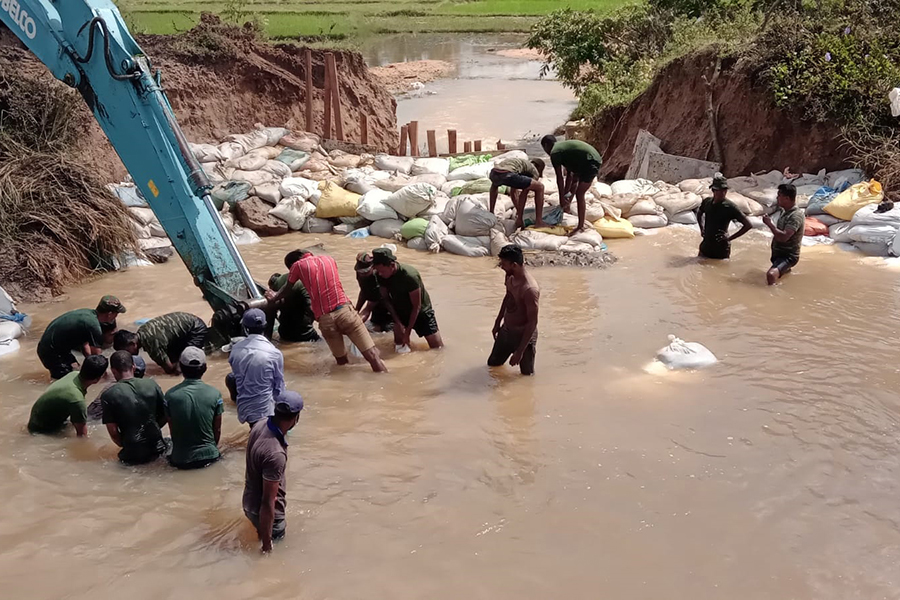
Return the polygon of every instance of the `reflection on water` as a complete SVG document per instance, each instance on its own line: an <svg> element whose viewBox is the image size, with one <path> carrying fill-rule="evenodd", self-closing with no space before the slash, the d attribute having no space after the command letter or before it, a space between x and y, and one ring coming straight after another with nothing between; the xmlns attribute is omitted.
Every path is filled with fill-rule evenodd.
<svg viewBox="0 0 900 600"><path fill-rule="evenodd" d="M656 236L610 244L621 260L607 271L548 269L534 271L543 291L536 377L523 379L512 369L489 370L484 364L491 345L490 331L503 293L502 275L492 261L401 251L400 258L419 267L428 286L447 347L441 351L394 355L390 336L377 339L392 373L378 378L363 363L337 369L324 344L285 348L288 386L303 393L308 403L288 450L288 537L268 559L257 556L255 536L240 512L247 428L238 424L232 405L225 408L223 461L200 472L178 473L161 464L138 468L120 466L102 425L90 425L90 439L29 436L24 430L31 404L48 381L34 356L37 335L24 341L21 353L0 360L0 543L0 573L7 598L364 598L548 598L552 597L798 599L897 598L900 539L900 443L898 437L900 375L894 361L900 311L896 271L861 264L860 257L829 248L807 248L795 273L774 289L764 285L768 241L754 233L736 242L731 262L696 263L696 241L689 232L667 230ZM36 334L61 310L93 305L102 293L117 293L127 305L129 321L177 309L211 316L180 262L108 275L78 287L60 302L22 308L34 314ZM650 375L642 369L671 334L707 345L722 361L704 372ZM297 234L242 249L257 279L265 281L287 249L317 238ZM374 243L324 236L353 295L352 265L355 254ZM222 388L226 359L212 356L207 379ZM177 380L161 374L159 381L165 390Z"/></svg>
<svg viewBox="0 0 900 600"><path fill-rule="evenodd" d="M449 78L429 83L423 93L398 99L397 116L398 124L418 119L420 131L436 129L440 151L446 149L446 129L457 129L460 146L463 141L480 139L492 144L499 140L517 140L551 133L567 120L577 103L572 92L553 79L540 79L541 61L501 57L496 50L522 47L526 37L519 34L460 35L442 34L401 34L374 39L362 51L369 65L376 66L390 63L430 59L450 62L456 68Z"/></svg>

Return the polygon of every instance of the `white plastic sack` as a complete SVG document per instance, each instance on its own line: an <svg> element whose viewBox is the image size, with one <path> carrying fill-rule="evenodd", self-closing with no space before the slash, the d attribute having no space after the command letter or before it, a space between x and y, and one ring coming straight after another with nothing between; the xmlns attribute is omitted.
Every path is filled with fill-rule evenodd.
<svg viewBox="0 0 900 600"><path fill-rule="evenodd" d="M849 222L842 222L829 226L829 236L837 243L850 243L854 240L847 234L853 225Z"/></svg>
<svg viewBox="0 0 900 600"><path fill-rule="evenodd" d="M844 222L843 220L826 213L822 214L818 214L813 216L825 225L829 227L836 224Z"/></svg>
<svg viewBox="0 0 900 600"><path fill-rule="evenodd" d="M292 173L290 167L286 164L277 160L267 160L260 170L264 172L271 173L276 179L281 180L285 178L291 177Z"/></svg>
<svg viewBox="0 0 900 600"><path fill-rule="evenodd" d="M420 213L435 205L435 198L438 192L434 186L423 183L409 185L394 193L383 201L392 208L399 214L408 218L413 218Z"/></svg>
<svg viewBox="0 0 900 600"><path fill-rule="evenodd" d="M613 195L611 186L605 183L601 182L595 182L590 189L591 193L597 198L607 198Z"/></svg>
<svg viewBox="0 0 900 600"><path fill-rule="evenodd" d="M239 226L235 226L233 230L230 234L233 240L236 245L248 245L258 243L261 241L259 236L253 230Z"/></svg>
<svg viewBox="0 0 900 600"><path fill-rule="evenodd" d="M900 228L900 205L888 211L880 213L876 212L878 204L871 204L862 207L855 213L850 222L854 225L888 225L895 228Z"/></svg>
<svg viewBox="0 0 900 600"><path fill-rule="evenodd" d="M398 219L382 219L375 221L368 227L371 235L388 239L397 239L400 234L400 230L403 224L403 221Z"/></svg>
<svg viewBox="0 0 900 600"><path fill-rule="evenodd" d="M430 219L430 217L436 215L440 216L446 208L447 204L451 199L442 193L438 193L435 198L435 205L418 214L417 217L421 218Z"/></svg>
<svg viewBox="0 0 900 600"><path fill-rule="evenodd" d="M294 196L285 198L278 202L277 206L270 210L269 214L285 221L292 230L300 230L307 221L309 217L315 214L316 208L312 203L304 200L298 196Z"/></svg>
<svg viewBox="0 0 900 600"><path fill-rule="evenodd" d="M454 189L463 187L466 182L461 180L449 180L440 187L440 191L450 197Z"/></svg>
<svg viewBox="0 0 900 600"><path fill-rule="evenodd" d="M300 177L289 177L282 180L279 187L281 193L284 198L295 196L303 199L317 202L321 196L321 192L318 188L318 182L308 179Z"/></svg>
<svg viewBox="0 0 900 600"><path fill-rule="evenodd" d="M655 216L660 214L664 211L650 198L645 197L634 203L628 211L623 211L623 214L627 214L628 217L643 215L648 215Z"/></svg>
<svg viewBox="0 0 900 600"><path fill-rule="evenodd" d="M407 247L414 250L421 251L428 251L428 244L423 236L418 236L407 241Z"/></svg>
<svg viewBox="0 0 900 600"><path fill-rule="evenodd" d="M385 219L390 219L397 220L399 217L396 211L386 204L385 200L391 196L391 192L379 189L374 189L361 196L357 211L358 215L368 220L373 222Z"/></svg>
<svg viewBox="0 0 900 600"><path fill-rule="evenodd" d="M853 242L870 243L881 243L889 246L893 241L897 233L897 227L888 224L872 225L855 225L851 223L851 228L845 233Z"/></svg>
<svg viewBox="0 0 900 600"><path fill-rule="evenodd" d="M236 169L234 169L227 178L231 180L247 182L254 186L257 186L266 183L276 181L276 176L269 172L263 170L247 171Z"/></svg>
<svg viewBox="0 0 900 600"><path fill-rule="evenodd" d="M772 207L776 205L777 199L777 187L755 187L751 188L745 189L740 193L746 197L751 199L766 207Z"/></svg>
<svg viewBox="0 0 900 600"><path fill-rule="evenodd" d="M744 194L746 189L754 188L758 185L755 177L751 176L744 176L740 177L736 177L728 178L727 181L729 189Z"/></svg>
<svg viewBox="0 0 900 600"><path fill-rule="evenodd" d="M652 229L661 227L665 227L668 223L667 217L663 214L658 214L656 215L637 215L628 217L629 222L631 222L634 227L644 229Z"/></svg>
<svg viewBox="0 0 900 600"><path fill-rule="evenodd" d="M455 222L455 231L457 235L470 237L489 236L491 230L497 223L497 216L484 209L481 205L470 198L467 198L460 202L457 208Z"/></svg>
<svg viewBox="0 0 900 600"><path fill-rule="evenodd" d="M447 176L447 180L459 180L470 181L478 179L487 178L493 167L493 162L483 162L473 165L460 167L450 172Z"/></svg>
<svg viewBox="0 0 900 600"><path fill-rule="evenodd" d="M684 212L678 213L669 218L669 223L679 224L686 225L694 225L698 224L698 220L695 211L686 211Z"/></svg>
<svg viewBox="0 0 900 600"><path fill-rule="evenodd" d="M490 256L497 257L501 249L510 244L510 242L504 229L498 226L490 231Z"/></svg>
<svg viewBox="0 0 900 600"><path fill-rule="evenodd" d="M257 129L266 135L266 146L274 146L278 144L284 136L290 133L288 129L281 127L264 127Z"/></svg>
<svg viewBox="0 0 900 600"><path fill-rule="evenodd" d="M689 192L676 192L668 194L657 194L654 198L654 202L664 210L668 217L680 213L697 209L701 203L701 199L699 195Z"/></svg>
<svg viewBox="0 0 900 600"><path fill-rule="evenodd" d="M470 237L454 235L448 235L443 238L442 245L444 250L453 254L470 257L478 257L487 256L489 252L490 237Z"/></svg>
<svg viewBox="0 0 900 600"><path fill-rule="evenodd" d="M600 249L603 243L603 239L600 233L596 230L592 228L588 228L568 238L570 242L589 245L592 249Z"/></svg>
<svg viewBox="0 0 900 600"><path fill-rule="evenodd" d="M204 163L221 161L225 160L217 145L209 144L189 144L190 149L199 162Z"/></svg>
<svg viewBox="0 0 900 600"><path fill-rule="evenodd" d="M691 179L685 180L679 183L678 186L681 191L695 193L702 196L710 193L709 187L711 184L711 178L704 178L702 179Z"/></svg>
<svg viewBox="0 0 900 600"><path fill-rule="evenodd" d="M644 179L637 179L633 180L623 180L617 181L611 184L611 189L612 195L625 194L635 194L652 196L660 191L651 181Z"/></svg>
<svg viewBox="0 0 900 600"><path fill-rule="evenodd" d="M417 175L411 178L410 182L411 184L418 183L425 183L434 186L439 191L446 182L446 177L439 174L423 174L421 175Z"/></svg>
<svg viewBox="0 0 900 600"><path fill-rule="evenodd" d="M825 180L825 185L834 189L838 189L844 181L851 186L866 180L866 174L861 169L846 169L848 170L835 171L827 173Z"/></svg>
<svg viewBox="0 0 900 600"><path fill-rule="evenodd" d="M716 363L717 359L711 351L700 343L686 342L672 335L668 335L669 345L658 351L656 359L670 369L697 369L709 366Z"/></svg>
<svg viewBox="0 0 900 600"><path fill-rule="evenodd" d="M152 237L160 237L167 238L168 236L165 230L158 221L152 221L147 227L148 231Z"/></svg>
<svg viewBox="0 0 900 600"><path fill-rule="evenodd" d="M815 186L820 187L825 185L826 173L825 169L822 169L816 174L805 173L800 176L790 180L791 184L798 188L806 186Z"/></svg>
<svg viewBox="0 0 900 600"><path fill-rule="evenodd" d="M514 158L528 161L530 159L525 151L519 150L512 150L494 157L492 161L495 165L505 160Z"/></svg>
<svg viewBox="0 0 900 600"><path fill-rule="evenodd" d="M415 160L409 171L411 175L418 176L428 174L436 174L446 178L449 172L449 160L444 158L420 158Z"/></svg>
<svg viewBox="0 0 900 600"><path fill-rule="evenodd" d="M155 213L149 208L129 207L128 210L134 220L144 226L148 225L152 222L157 221Z"/></svg>
<svg viewBox="0 0 900 600"><path fill-rule="evenodd" d="M783 173L781 171L773 170L769 172L757 175L753 175L758 187L767 188L776 187L785 182Z"/></svg>
<svg viewBox="0 0 900 600"><path fill-rule="evenodd" d="M532 230L523 230L516 233L510 237L510 242L518 245L524 249L529 249L549 251L558 251L561 246L569 239L567 236L560 236Z"/></svg>
<svg viewBox="0 0 900 600"><path fill-rule="evenodd" d="M450 233L448 228L440 216L432 216L429 220L428 225L423 236L428 250L434 253L440 252L442 245L443 239Z"/></svg>
<svg viewBox="0 0 900 600"><path fill-rule="evenodd" d="M397 173L385 179L380 179L375 182L376 187L391 192L396 192L412 183L412 178L402 173Z"/></svg>
<svg viewBox="0 0 900 600"><path fill-rule="evenodd" d="M374 157L374 166L379 170L397 172L409 174L414 163L415 159L412 157L397 157L381 154Z"/></svg>
<svg viewBox="0 0 900 600"><path fill-rule="evenodd" d="M270 183L262 184L253 188L253 195L270 204L277 205L282 198L282 194L280 190L280 184L277 182L272 182Z"/></svg>
<svg viewBox="0 0 900 600"><path fill-rule="evenodd" d="M887 257L891 255L892 245L884 242L875 242L871 243L859 242L854 242L854 247L867 256L882 257Z"/></svg>
<svg viewBox="0 0 900 600"><path fill-rule="evenodd" d="M225 161L225 167L230 168L238 169L246 171L255 171L261 169L269 159L264 155L259 154L254 151L248 154Z"/></svg>
<svg viewBox="0 0 900 600"><path fill-rule="evenodd" d="M335 224L331 220L323 219L313 216L309 216L301 228L301 231L305 233L329 233L332 231Z"/></svg>
<svg viewBox="0 0 900 600"><path fill-rule="evenodd" d="M25 334L25 330L16 322L4 320L0 320L0 342L17 339L21 337Z"/></svg>
<svg viewBox="0 0 900 600"><path fill-rule="evenodd" d="M219 159L225 161L244 155L246 152L242 146L235 142L225 142L217 145L218 153L223 158Z"/></svg>
<svg viewBox="0 0 900 600"><path fill-rule="evenodd" d="M583 254L596 252L597 248L587 243L579 242L575 242L570 239L559 248L559 252L564 253L572 253Z"/></svg>
<svg viewBox="0 0 900 600"><path fill-rule="evenodd" d="M243 154L247 154L251 151L261 147L275 144L269 144L269 137L266 131L261 130L257 130L246 134L234 134L226 137L225 142L236 142L243 150Z"/></svg>

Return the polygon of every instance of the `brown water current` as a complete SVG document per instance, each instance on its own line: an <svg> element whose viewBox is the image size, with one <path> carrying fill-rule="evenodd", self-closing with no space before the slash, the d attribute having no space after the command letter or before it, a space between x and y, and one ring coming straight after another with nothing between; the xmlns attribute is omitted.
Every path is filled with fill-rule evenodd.
<svg viewBox="0 0 900 600"><path fill-rule="evenodd" d="M223 461L199 472L177 472L161 462L138 468L122 467L102 425L90 425L90 438L31 436L24 430L31 404L49 382L34 353L45 323L64 310L95 305L101 294L116 293L129 308L119 326L177 309L211 317L181 262L111 274L75 288L60 302L19 307L35 316L33 331L18 354L0 360L0 596L11 599L247 599L469 598L800 599L900 598L900 369L895 365L900 312L900 273L858 256L827 247L806 248L796 272L774 289L763 285L769 243L756 232L735 243L731 262L697 264L695 234L671 228L655 236L609 243L620 261L606 270L534 269L542 289L537 376L525 379L508 367L491 372L485 365L504 279L492 260L400 251L400 259L419 267L433 300L446 349L428 352L420 339L411 355L394 355L390 335L377 340L392 373L376 377L364 363L336 368L325 344L284 347L288 386L302 393L307 403L289 446L287 538L266 558L241 510L246 428L237 422L233 405L226 402ZM721 363L700 372L649 374L644 369L670 333L709 346ZM262 281L281 267L284 251L317 238L296 234L241 248L255 276ZM321 237L338 260L347 290L354 297L353 256L377 242ZM225 390L226 356L213 355L206 380ZM179 381L149 367L165 390Z"/></svg>

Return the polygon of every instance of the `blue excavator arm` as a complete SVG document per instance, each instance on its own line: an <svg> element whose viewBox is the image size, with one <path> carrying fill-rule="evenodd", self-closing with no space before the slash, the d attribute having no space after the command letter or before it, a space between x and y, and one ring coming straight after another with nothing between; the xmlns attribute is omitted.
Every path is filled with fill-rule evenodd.
<svg viewBox="0 0 900 600"><path fill-rule="evenodd" d="M239 316L247 307L261 305L265 300L209 198L210 184L178 124L160 82L159 72L152 73L150 62L129 32L116 6L109 0L0 0L0 20L47 66L54 76L79 91L153 211L208 302L220 318Z"/></svg>

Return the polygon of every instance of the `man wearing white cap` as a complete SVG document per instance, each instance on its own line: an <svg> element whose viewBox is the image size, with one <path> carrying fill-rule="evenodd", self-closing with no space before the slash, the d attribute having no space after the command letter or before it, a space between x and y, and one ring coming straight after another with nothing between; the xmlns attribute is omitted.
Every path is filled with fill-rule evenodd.
<svg viewBox="0 0 900 600"><path fill-rule="evenodd" d="M281 395L285 390L284 377L284 356L264 335L266 328L266 315L262 310L255 308L244 312L241 323L248 337L234 344L229 357L232 373L226 377L226 384L237 406L238 418L241 423L247 423L251 428L257 423L273 415L275 398Z"/></svg>

